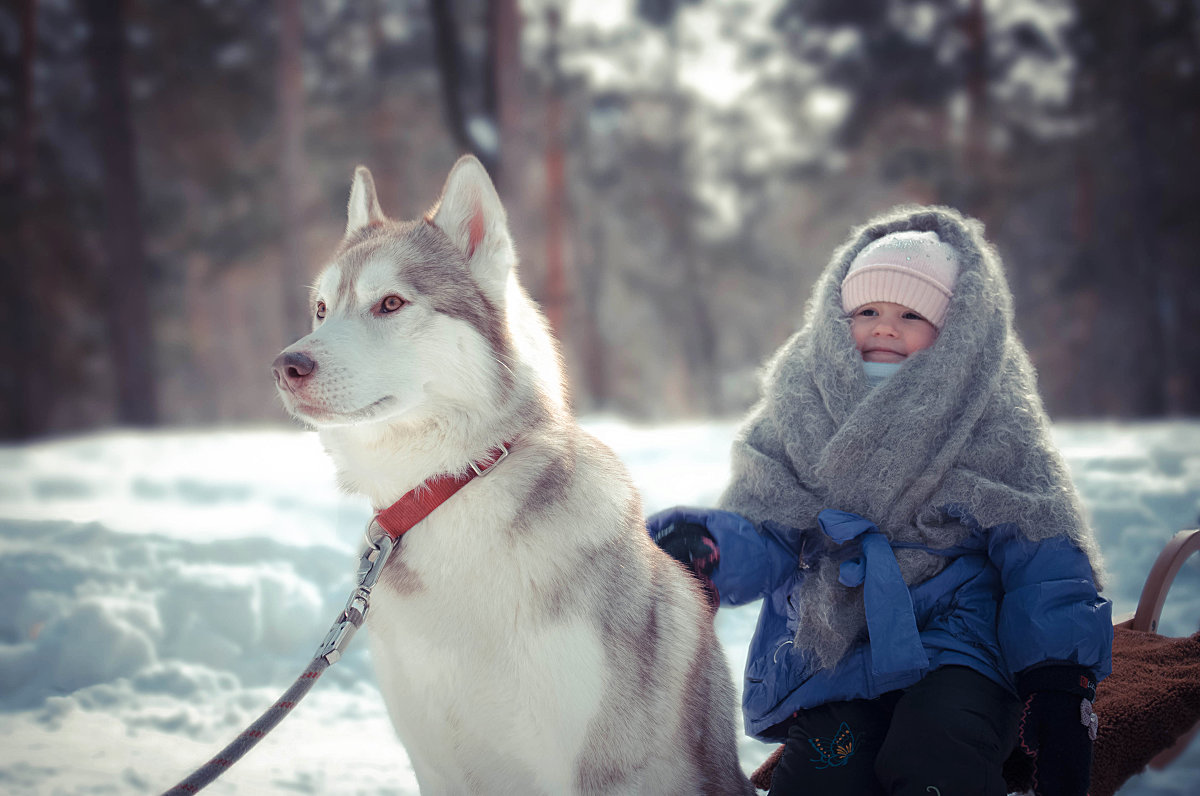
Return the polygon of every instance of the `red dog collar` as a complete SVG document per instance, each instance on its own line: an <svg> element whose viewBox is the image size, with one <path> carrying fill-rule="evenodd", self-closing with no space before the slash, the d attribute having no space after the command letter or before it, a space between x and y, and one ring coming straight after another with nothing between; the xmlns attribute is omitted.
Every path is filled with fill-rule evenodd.
<svg viewBox="0 0 1200 796"><path fill-rule="evenodd" d="M497 448L493 448L484 460L471 463L471 469L462 475L443 475L429 480L407 493L390 506L376 513L373 520L395 541L422 520L469 482L491 472L492 468L509 455L509 447L502 444Z"/></svg>

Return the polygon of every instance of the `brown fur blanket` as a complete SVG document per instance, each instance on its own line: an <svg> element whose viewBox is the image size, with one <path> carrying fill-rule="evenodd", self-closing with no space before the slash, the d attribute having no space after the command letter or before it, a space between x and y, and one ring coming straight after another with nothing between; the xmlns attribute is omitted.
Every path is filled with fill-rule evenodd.
<svg viewBox="0 0 1200 796"><path fill-rule="evenodd" d="M1168 748L1200 721L1200 632L1188 638L1174 638L1119 628L1114 632L1113 671L1098 690L1095 709L1100 719L1100 729L1095 743L1090 794L1094 796L1111 796L1130 777L1143 770L1154 756Z"/></svg>
<svg viewBox="0 0 1200 796"><path fill-rule="evenodd" d="M1099 729L1094 748L1090 796L1112 796L1127 779L1143 770L1157 754L1168 748L1200 722L1200 632L1188 638L1173 638L1116 627L1114 634L1112 674L1098 688L1095 710L1099 720ZM1015 751L1004 770L1011 791L1024 791L1030 788L1031 762L1021 753ZM761 790L769 790L773 771L782 753L781 745L752 776L752 783Z"/></svg>

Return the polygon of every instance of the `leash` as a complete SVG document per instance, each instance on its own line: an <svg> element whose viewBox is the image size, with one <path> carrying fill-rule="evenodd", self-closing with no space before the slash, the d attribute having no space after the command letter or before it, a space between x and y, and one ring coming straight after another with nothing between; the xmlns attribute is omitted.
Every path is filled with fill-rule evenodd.
<svg viewBox="0 0 1200 796"><path fill-rule="evenodd" d="M362 625L368 611L370 594L397 542L387 533L379 534L377 540L370 539L370 531L376 524L373 519L368 528L368 545L359 561L356 586L341 613L330 628L311 662L288 690L252 724L213 758L164 794L164 796L182 796L198 792L236 763L285 717L308 692L328 667L340 659L354 634Z"/></svg>
<svg viewBox="0 0 1200 796"><path fill-rule="evenodd" d="M371 592L391 555L404 534L470 481L488 474L493 467L509 455L509 448L503 444L489 452L487 459L471 463L471 468L465 475L443 476L429 480L374 516L368 524L366 531L367 546L359 560L355 587L342 611L332 625L309 665L286 692L254 722L214 757L168 791L162 796L184 796L195 793L205 787L236 763L291 712L329 666L340 660L351 639L363 623L368 612Z"/></svg>

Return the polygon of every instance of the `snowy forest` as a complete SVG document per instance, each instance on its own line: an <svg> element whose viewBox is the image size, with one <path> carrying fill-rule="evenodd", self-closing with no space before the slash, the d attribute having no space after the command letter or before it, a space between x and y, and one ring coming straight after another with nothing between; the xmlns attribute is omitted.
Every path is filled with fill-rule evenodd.
<svg viewBox="0 0 1200 796"><path fill-rule="evenodd" d="M267 368L277 351L304 332L308 284L340 237L352 169L361 162L374 171L385 213L416 218L431 205L454 158L471 150L487 164L508 207L525 283L561 337L575 409L643 420L737 415L755 398L755 370L798 324L811 282L852 227L897 202L945 203L981 219L1005 260L1016 299L1019 330L1038 367L1046 405L1055 419L1188 417L1200 413L1200 281L1194 259L1200 248L1200 5L1190 0L1120 3L1049 0L628 0L608 3L544 0L193 0L18 0L0 9L0 438L17 440L111 426L191 425L284 419Z"/></svg>
<svg viewBox="0 0 1200 796"><path fill-rule="evenodd" d="M279 351L308 331L308 287L342 238L354 166L369 166L388 216L417 219L433 205L456 158L474 152L496 181L520 255L520 277L560 339L572 403L584 429L612 448L628 470L647 514L674 505L714 506L730 479L730 449L768 356L799 326L812 283L853 228L898 203L944 203L981 220L1007 267L1020 335L1034 362L1053 430L1107 564L1105 592L1119 618L1131 615L1158 554L1176 533L1200 523L1200 5L1197 0L13 0L0 4L0 654L0 790L6 795L160 793L234 737L288 686L345 602L365 524L374 512L366 497L342 492L317 436L287 420L269 368ZM418 794L416 775L388 719L363 638L277 731L219 785L222 793ZM1198 796L1200 734L1179 744L1175 761L1133 776L1118 796ZM1169 637L1195 634L1200 610L1200 554L1179 569L1157 631ZM757 604L720 610L715 627L739 690L758 611ZM745 735L737 753L748 774L772 747Z"/></svg>

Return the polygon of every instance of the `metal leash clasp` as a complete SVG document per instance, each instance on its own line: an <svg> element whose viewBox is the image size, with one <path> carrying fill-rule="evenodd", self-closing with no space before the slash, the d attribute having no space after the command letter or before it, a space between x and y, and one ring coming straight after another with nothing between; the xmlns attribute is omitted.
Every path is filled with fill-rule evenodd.
<svg viewBox="0 0 1200 796"><path fill-rule="evenodd" d="M325 638L314 657L323 658L331 665L340 659L354 634L362 626L369 608L370 594L395 546L395 541L386 532L372 537L371 530L376 523L373 519L367 531L367 545L360 558L356 574L356 585L339 617L330 628Z"/></svg>

